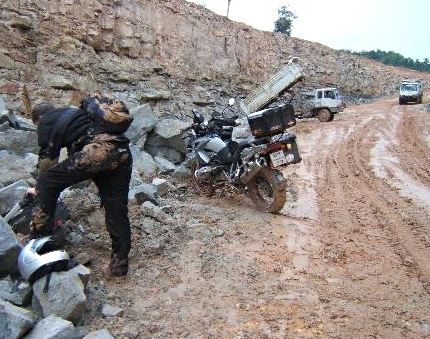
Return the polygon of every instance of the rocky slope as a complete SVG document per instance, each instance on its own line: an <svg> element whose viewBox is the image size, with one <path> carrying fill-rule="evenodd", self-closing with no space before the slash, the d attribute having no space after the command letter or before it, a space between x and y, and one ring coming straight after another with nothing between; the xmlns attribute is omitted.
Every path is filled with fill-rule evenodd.
<svg viewBox="0 0 430 339"><path fill-rule="evenodd" d="M328 48L320 44L257 30L217 15L200 6L181 0L166 0L161 2L152 0L70 0L56 1L4 0L1 5L0 24L0 93L7 101L8 109L21 107L19 92L22 84L27 83L33 98L37 100L45 99L60 103L68 103L74 89L92 89L97 88L113 92L132 106L151 101L158 115L178 115L187 113L194 105L205 106L223 104L228 96L244 96L286 63L292 56L298 56L308 76L302 87L337 85L346 95L363 96L378 96L393 92L398 81L405 77L424 77L419 73L390 67Z"/></svg>

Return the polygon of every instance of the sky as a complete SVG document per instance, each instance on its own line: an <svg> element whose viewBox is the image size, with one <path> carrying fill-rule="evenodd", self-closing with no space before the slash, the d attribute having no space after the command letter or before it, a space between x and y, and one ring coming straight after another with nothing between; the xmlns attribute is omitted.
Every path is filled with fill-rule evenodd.
<svg viewBox="0 0 430 339"><path fill-rule="evenodd" d="M261 30L273 31L274 23L278 16L277 9L285 4L298 18L293 21L292 36L303 39L320 43L336 49L349 49L355 51L382 49L387 52L392 50L410 58L422 60L426 57L430 59L430 0L357 0L353 1L341 0L265 0L261 1L241 0L231 0L229 18L236 21L242 22ZM218 14L226 15L228 0L188 0L202 5Z"/></svg>

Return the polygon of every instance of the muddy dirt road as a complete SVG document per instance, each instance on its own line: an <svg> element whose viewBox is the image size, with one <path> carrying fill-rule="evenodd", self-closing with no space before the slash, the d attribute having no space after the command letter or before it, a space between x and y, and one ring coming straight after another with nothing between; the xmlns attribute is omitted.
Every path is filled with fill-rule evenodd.
<svg viewBox="0 0 430 339"><path fill-rule="evenodd" d="M306 338L315 337L360 338L376 337L393 338L417 338L430 336L430 114L420 105L399 106L393 98L351 108L330 123L320 123L315 120L300 121L296 129L304 162L284 171L289 181L288 202L279 216L268 215L256 211L246 197L237 197L226 191L211 199L198 197L189 192L184 195L172 195L162 203L172 205L173 223L162 225L147 217L143 218L136 207L131 208L134 245L131 260L131 271L127 280L106 278L104 271L108 262L108 240L104 238L84 249L94 252L91 313L86 321L94 328L107 327L118 337L125 325L134 326L141 338L183 337L188 338ZM106 320L97 312L101 300L124 308L124 316ZM95 229L104 226L97 209L92 217Z"/></svg>

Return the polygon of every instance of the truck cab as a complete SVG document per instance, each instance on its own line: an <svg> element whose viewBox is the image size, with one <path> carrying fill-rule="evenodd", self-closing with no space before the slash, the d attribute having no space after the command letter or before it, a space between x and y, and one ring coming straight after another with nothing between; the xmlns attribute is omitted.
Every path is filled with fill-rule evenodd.
<svg viewBox="0 0 430 339"><path fill-rule="evenodd" d="M412 102L420 104L422 103L423 93L422 82L418 80L405 80L401 82L399 89L399 105L402 105L407 103L408 102Z"/></svg>
<svg viewBox="0 0 430 339"><path fill-rule="evenodd" d="M330 88L324 88L316 89L312 91L304 93L305 101L303 117L305 118L316 117L322 122L326 122L334 120L334 115L342 111L343 109L342 101L337 88L332 87Z"/></svg>

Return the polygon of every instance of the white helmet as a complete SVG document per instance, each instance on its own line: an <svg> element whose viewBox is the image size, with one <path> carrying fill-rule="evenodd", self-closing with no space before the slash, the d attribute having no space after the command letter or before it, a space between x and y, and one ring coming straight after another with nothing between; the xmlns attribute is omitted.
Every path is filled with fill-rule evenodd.
<svg viewBox="0 0 430 339"><path fill-rule="evenodd" d="M24 279L32 283L51 272L66 270L70 258L68 253L63 250L52 251L44 254L39 254L45 244L52 239L49 236L31 240L21 251L18 258L18 269Z"/></svg>

